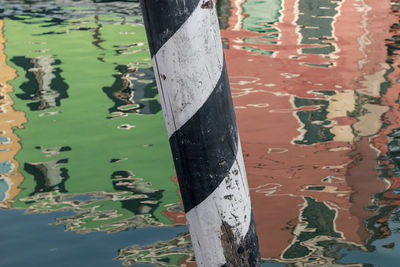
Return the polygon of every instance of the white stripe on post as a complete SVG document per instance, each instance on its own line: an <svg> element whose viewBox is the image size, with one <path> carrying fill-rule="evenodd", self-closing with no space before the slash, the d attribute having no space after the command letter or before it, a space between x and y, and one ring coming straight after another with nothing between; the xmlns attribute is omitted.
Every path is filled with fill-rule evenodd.
<svg viewBox="0 0 400 267"><path fill-rule="evenodd" d="M169 137L190 119L205 102L215 87L220 77L223 66L223 52L218 22L215 9L212 10L201 8L202 2L200 0L198 6L185 23L179 29L158 51L153 57L153 66L155 66L155 74L158 86L162 81L162 86L169 89L163 91L162 100L170 108L163 108L168 136Z"/></svg>
<svg viewBox="0 0 400 267"><path fill-rule="evenodd" d="M228 175L212 194L198 205L189 211L186 215L191 236L192 243L195 251L201 251L201 259L196 253L196 261L199 266L221 266L226 262L223 249L221 246L221 232L222 220L231 226L232 231L236 240L244 240L249 228L251 220L251 204L245 170L243 163L242 152L240 146L239 147L237 158ZM206 249L202 248L199 244L206 244Z"/></svg>

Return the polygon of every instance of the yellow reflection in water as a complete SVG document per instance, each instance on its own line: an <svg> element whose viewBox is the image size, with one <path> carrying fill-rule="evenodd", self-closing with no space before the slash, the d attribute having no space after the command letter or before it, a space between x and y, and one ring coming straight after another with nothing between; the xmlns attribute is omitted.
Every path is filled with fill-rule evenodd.
<svg viewBox="0 0 400 267"><path fill-rule="evenodd" d="M0 179L4 180L9 185L4 199L0 200L0 207L6 208L10 207L12 199L18 194L20 190L18 187L22 182L23 178L22 174L18 171L19 165L17 161L14 158L16 154L21 148L19 141L20 139L13 131L13 127L23 128L23 125L26 121L25 113L21 111L16 111L12 108L14 103L9 93L13 91L13 87L8 82L16 77L16 71L6 64L5 45L6 41L3 35L3 29L4 21L0 19L0 136L7 139L7 141L1 143L0 150L0 162L7 163L11 168L5 173L1 173Z"/></svg>

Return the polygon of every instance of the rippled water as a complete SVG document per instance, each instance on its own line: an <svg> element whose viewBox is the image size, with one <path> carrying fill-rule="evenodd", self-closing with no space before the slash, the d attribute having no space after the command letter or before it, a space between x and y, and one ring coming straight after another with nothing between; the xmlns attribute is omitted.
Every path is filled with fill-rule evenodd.
<svg viewBox="0 0 400 267"><path fill-rule="evenodd" d="M177 186L139 6L136 1L0 1L0 226L0 266L122 266L195 266ZM397 266L399 260L400 230L400 145L399 80L400 1L394 0L217 0L217 7L252 198L261 251L265 266Z"/></svg>

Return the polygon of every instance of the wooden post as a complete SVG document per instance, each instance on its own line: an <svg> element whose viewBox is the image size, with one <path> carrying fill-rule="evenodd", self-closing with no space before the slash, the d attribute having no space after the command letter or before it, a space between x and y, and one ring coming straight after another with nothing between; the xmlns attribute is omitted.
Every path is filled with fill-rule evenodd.
<svg viewBox="0 0 400 267"><path fill-rule="evenodd" d="M157 84L185 211L196 259L198 266L261 266L261 261L243 159L226 68L214 0L141 0L143 15Z"/></svg>

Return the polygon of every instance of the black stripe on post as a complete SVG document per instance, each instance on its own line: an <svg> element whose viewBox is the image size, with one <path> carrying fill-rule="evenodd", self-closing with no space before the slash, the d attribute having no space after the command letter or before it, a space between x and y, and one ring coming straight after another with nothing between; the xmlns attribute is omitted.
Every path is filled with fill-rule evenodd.
<svg viewBox="0 0 400 267"><path fill-rule="evenodd" d="M214 191L224 179L231 168L236 158L238 147L238 138L236 121L225 63L219 80L215 88L203 106L199 109L195 115L170 137L170 142L185 210L187 212L200 203Z"/></svg>
<svg viewBox="0 0 400 267"><path fill-rule="evenodd" d="M146 27L147 35L150 45L149 44L151 56L155 55L157 52L171 36L175 34L175 33L190 16L195 8L199 5L200 0L193 1L181 0L152 0L150 1L140 0L143 16L145 23L149 27ZM153 18L150 21L149 17Z"/></svg>

